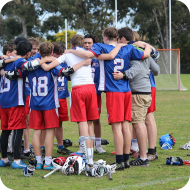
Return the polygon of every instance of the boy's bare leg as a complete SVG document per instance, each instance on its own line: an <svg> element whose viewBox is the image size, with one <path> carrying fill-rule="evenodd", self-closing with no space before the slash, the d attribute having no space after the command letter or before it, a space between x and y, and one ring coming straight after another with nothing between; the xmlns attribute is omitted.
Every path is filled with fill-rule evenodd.
<svg viewBox="0 0 190 190"><path fill-rule="evenodd" d="M52 157L52 154L54 142L55 129L53 128L49 128L51 129L46 129L46 134L45 149L45 156L48 157Z"/></svg>
<svg viewBox="0 0 190 190"><path fill-rule="evenodd" d="M128 121L124 121L122 124L122 130L124 143L123 152L124 154L128 154L130 153L131 143L131 137L132 139L131 131L131 127L129 122Z"/></svg>
<svg viewBox="0 0 190 190"><path fill-rule="evenodd" d="M59 128L55 128L55 135L57 140L58 146L63 145L63 132L62 121L59 121Z"/></svg>
<svg viewBox="0 0 190 190"><path fill-rule="evenodd" d="M94 127L94 131L96 139L97 138L101 138L101 127L100 120L98 119L93 121Z"/></svg>
<svg viewBox="0 0 190 190"><path fill-rule="evenodd" d="M94 134L92 121L87 121L88 127L88 132L90 137L94 137ZM94 140L91 140L91 148L94 148Z"/></svg>
<svg viewBox="0 0 190 190"><path fill-rule="evenodd" d="M31 129L29 129L29 114L27 114L26 119L26 129L24 129L24 151L29 150L30 150L30 145L29 147L30 143L30 139Z"/></svg>
<svg viewBox="0 0 190 190"><path fill-rule="evenodd" d="M40 143L41 130L35 130L34 128L33 133L32 140L32 144L35 155L36 156L41 156Z"/></svg>
<svg viewBox="0 0 190 190"><path fill-rule="evenodd" d="M144 159L148 158L147 157L146 151L147 147L147 131L146 127L144 123L133 123L133 126L135 130L136 134L139 147L140 153L140 157Z"/></svg>
<svg viewBox="0 0 190 190"><path fill-rule="evenodd" d="M116 155L123 155L123 143L124 145L122 130L122 126L120 122L116 122L118 123L112 123L111 126L112 124L112 129L114 137L114 143L115 147Z"/></svg>
<svg viewBox="0 0 190 190"><path fill-rule="evenodd" d="M85 136L85 137L89 136L88 128L88 124L87 121L83 121L85 122L80 122L78 123L79 131L79 136ZM90 139L87 139L86 142L87 148L91 148L90 145Z"/></svg>
<svg viewBox="0 0 190 190"><path fill-rule="evenodd" d="M152 112L146 115L145 123L147 128L148 135L149 147L149 148L154 149L156 147L157 133L157 128L153 112Z"/></svg>
<svg viewBox="0 0 190 190"><path fill-rule="evenodd" d="M44 146L44 144L46 136L46 130L41 130L40 143L40 147L43 146Z"/></svg>

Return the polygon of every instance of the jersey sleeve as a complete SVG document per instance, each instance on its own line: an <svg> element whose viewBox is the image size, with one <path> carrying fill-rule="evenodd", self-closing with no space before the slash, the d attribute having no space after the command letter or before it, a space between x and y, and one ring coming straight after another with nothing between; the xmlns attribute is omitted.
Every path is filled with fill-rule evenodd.
<svg viewBox="0 0 190 190"><path fill-rule="evenodd" d="M103 53L103 50L100 43L97 43L93 44L93 45L89 51L90 51L97 57Z"/></svg>
<svg viewBox="0 0 190 190"><path fill-rule="evenodd" d="M140 60L144 59L144 52L140 50L133 46L132 47L131 58L129 59L134 60Z"/></svg>
<svg viewBox="0 0 190 190"><path fill-rule="evenodd" d="M64 69L61 65L59 65L51 69L52 74L55 76L60 76L61 71Z"/></svg>
<svg viewBox="0 0 190 190"><path fill-rule="evenodd" d="M55 59L60 63L64 63L66 58L65 54L61 55L59 58Z"/></svg>
<svg viewBox="0 0 190 190"><path fill-rule="evenodd" d="M23 64L27 62L24 58L23 60L16 62L16 69L22 69L23 65Z"/></svg>
<svg viewBox="0 0 190 190"><path fill-rule="evenodd" d="M27 72L20 69L18 69L18 71L21 79L22 78L26 78L27 74Z"/></svg>

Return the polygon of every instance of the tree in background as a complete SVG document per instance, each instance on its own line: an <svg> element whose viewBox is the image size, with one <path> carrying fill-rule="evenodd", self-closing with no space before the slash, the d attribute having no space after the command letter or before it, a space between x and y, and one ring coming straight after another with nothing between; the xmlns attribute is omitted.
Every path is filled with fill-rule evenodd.
<svg viewBox="0 0 190 190"><path fill-rule="evenodd" d="M58 33L52 36L47 36L47 40L51 42L52 43L59 42L63 42L65 45L65 31L60 32L62 33ZM78 32L75 31L67 30L67 49L70 49L70 40L72 37L73 36Z"/></svg>

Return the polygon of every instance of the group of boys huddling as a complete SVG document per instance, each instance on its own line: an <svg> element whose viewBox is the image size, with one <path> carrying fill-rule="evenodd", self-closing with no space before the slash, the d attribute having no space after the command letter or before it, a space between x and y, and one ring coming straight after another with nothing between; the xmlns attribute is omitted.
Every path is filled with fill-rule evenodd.
<svg viewBox="0 0 190 190"><path fill-rule="evenodd" d="M159 67L153 58L157 59L157 53L155 49L147 43L139 42L138 35L129 28L125 27L118 30L113 27L108 27L103 31L102 35L104 43L98 43L97 38L93 35L89 34L85 36L77 35L73 36L70 41L71 49L66 51L64 44L60 42L53 43L47 42L40 43L34 38L27 39L23 37L17 37L13 43L6 44L3 52L7 59L0 60L1 74L1 155L0 167L3 167L12 165L12 168L23 168L27 166L21 159L20 146L24 129L24 135L25 143L23 155L27 157L31 156L31 151L29 147L30 141L30 129L33 129L32 143L33 149L37 163L36 169L52 170L54 167L52 164L52 155L54 140L54 136L56 136L59 153L67 154L72 153L63 146L63 136L62 121L69 121L68 114L66 98L69 96L67 85L67 80L71 79L70 110L71 122L77 122L79 131L79 140L80 148L78 152L83 153L88 165L93 165L94 144L96 144L96 151L103 153L107 152L101 147L101 127L99 117L101 110L101 93L106 91L106 104L108 116L108 122L112 127L115 149L117 170L123 170L131 166L149 166L149 161L157 160L156 145L157 131L153 113L156 109L155 100L156 92L155 88L154 75L159 74ZM7 154L8 140L12 130L13 132L13 151L14 159L13 164L8 158ZM45 140L45 162L42 161L41 150L44 145ZM129 156L131 152L137 158L129 163ZM147 139L149 143L148 154L147 151ZM130 123L131 121L133 126L133 132Z"/></svg>

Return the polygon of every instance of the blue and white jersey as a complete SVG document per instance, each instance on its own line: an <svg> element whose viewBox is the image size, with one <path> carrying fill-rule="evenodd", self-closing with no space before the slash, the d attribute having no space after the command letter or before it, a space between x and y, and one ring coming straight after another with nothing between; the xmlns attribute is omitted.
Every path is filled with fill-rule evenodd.
<svg viewBox="0 0 190 190"><path fill-rule="evenodd" d="M28 81L25 81L25 91L26 95L30 95L30 90L31 92L30 86Z"/></svg>
<svg viewBox="0 0 190 190"><path fill-rule="evenodd" d="M116 56L113 60L99 60L100 66L100 81L98 90L102 91L119 92L127 92L131 91L130 87L129 86L129 81L125 79L117 80L114 79L112 73L116 72L117 71L123 72L129 68L130 59L135 59L140 60L144 58L144 52L140 51L137 49L132 45L127 45L123 47L122 47ZM103 44L101 43L97 43L92 46L90 51L96 56L98 57L100 55L104 53L106 54L111 52L115 47L114 45Z"/></svg>
<svg viewBox="0 0 190 190"><path fill-rule="evenodd" d="M156 87L155 80L154 76L151 72L150 70L149 80L150 78L151 87L157 88Z"/></svg>
<svg viewBox="0 0 190 190"><path fill-rule="evenodd" d="M57 78L58 84L58 95L59 99L64 99L68 97L69 97L68 85L68 81L66 77L59 77ZM60 64L63 68L67 68L67 64L66 63L62 63Z"/></svg>
<svg viewBox="0 0 190 190"><path fill-rule="evenodd" d="M34 110L49 110L54 109L59 107L57 84L57 76L59 76L59 72L63 69L62 68L59 64L58 66L54 68L49 71L48 72L43 70L41 67L36 69L37 70L27 72L27 75L31 89L30 103L29 107Z"/></svg>
<svg viewBox="0 0 190 190"><path fill-rule="evenodd" d="M41 55L37 52L34 56L30 56L28 59L28 61L31 61L37 58L41 59Z"/></svg>
<svg viewBox="0 0 190 190"><path fill-rule="evenodd" d="M3 76L1 81L2 87L1 107L2 108L8 108L15 107L21 105L25 106L25 94L24 92L25 88L24 84L25 82L26 72L19 70L20 76L22 78L20 78L16 80L10 80L6 78ZM5 71L14 71L17 67L18 65L22 65L26 60L22 58L19 58L14 62L6 64L6 65L4 68Z"/></svg>
<svg viewBox="0 0 190 190"><path fill-rule="evenodd" d="M91 68L92 72L92 76L94 83L96 91L97 94L101 94L102 92L98 90L99 85L100 73L100 67L99 60L97 59L92 59L92 63Z"/></svg>

